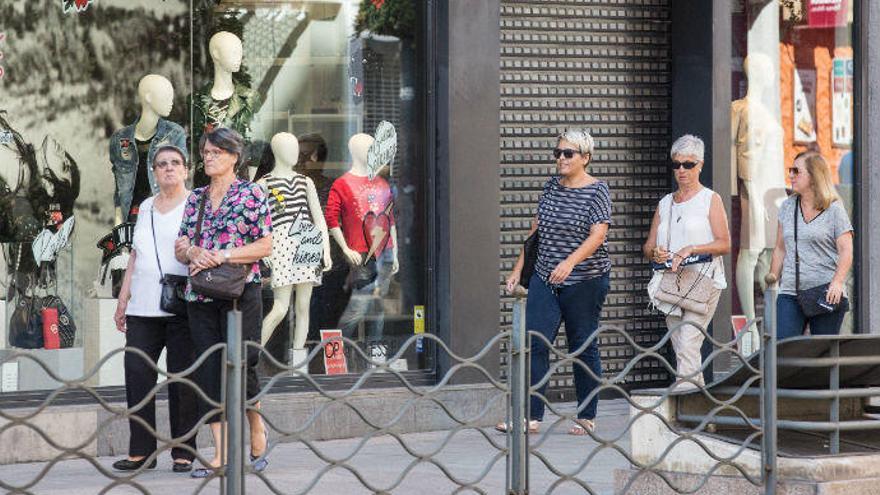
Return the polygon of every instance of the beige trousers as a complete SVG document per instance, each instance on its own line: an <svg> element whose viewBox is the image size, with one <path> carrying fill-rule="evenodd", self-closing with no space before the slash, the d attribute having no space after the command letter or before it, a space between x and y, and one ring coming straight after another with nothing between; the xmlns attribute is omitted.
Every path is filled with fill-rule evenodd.
<svg viewBox="0 0 880 495"><path fill-rule="evenodd" d="M676 357L677 365L676 380L683 388L700 386L704 385L703 374L699 371L702 365L701 348L705 335L701 329L706 330L714 315L722 289L714 288L708 303L709 311L705 315L683 310L683 314L679 316L667 315L666 320L667 326L672 332L670 338Z"/></svg>

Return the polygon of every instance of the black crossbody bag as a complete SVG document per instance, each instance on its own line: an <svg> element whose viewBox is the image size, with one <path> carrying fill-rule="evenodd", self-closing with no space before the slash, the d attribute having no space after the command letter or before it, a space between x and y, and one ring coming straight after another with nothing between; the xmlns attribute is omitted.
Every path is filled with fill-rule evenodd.
<svg viewBox="0 0 880 495"><path fill-rule="evenodd" d="M794 229L795 251L795 288L797 300L802 311L807 318L811 318L819 315L833 313L839 311L848 311L849 307L848 299L843 296L838 304L831 304L826 300L826 296L830 283L827 283L800 291L799 274L799 256L797 248L798 230L798 214L800 210L800 199L798 196L794 210Z"/></svg>
<svg viewBox="0 0 880 495"><path fill-rule="evenodd" d="M160 282L161 286L160 305L161 310L178 316L187 317L187 304L185 296L187 277L173 274L164 274L162 269L158 251L153 214L154 207L151 205L150 214L151 229L157 264L160 272Z"/></svg>

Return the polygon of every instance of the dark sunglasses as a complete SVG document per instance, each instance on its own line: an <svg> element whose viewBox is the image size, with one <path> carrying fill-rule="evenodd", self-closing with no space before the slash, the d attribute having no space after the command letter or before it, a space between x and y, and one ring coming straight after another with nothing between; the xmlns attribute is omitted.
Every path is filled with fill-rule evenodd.
<svg viewBox="0 0 880 495"><path fill-rule="evenodd" d="M790 175L797 176L800 174L800 169L796 167L791 167L787 170Z"/></svg>
<svg viewBox="0 0 880 495"><path fill-rule="evenodd" d="M682 167L687 170L690 170L696 167L700 163L696 162L680 162L672 161L670 164L670 168L673 170L677 170Z"/></svg>
<svg viewBox="0 0 880 495"><path fill-rule="evenodd" d="M556 148L552 151L554 158L559 159L561 155L568 159L573 158L575 154L579 153L578 151L570 149L564 149Z"/></svg>

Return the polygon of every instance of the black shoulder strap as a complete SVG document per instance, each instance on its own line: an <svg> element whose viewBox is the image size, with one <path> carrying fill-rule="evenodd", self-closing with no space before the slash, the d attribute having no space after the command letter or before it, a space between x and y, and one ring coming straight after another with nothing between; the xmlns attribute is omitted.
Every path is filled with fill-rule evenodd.
<svg viewBox="0 0 880 495"><path fill-rule="evenodd" d="M800 198L798 194L796 201L793 218L794 218L794 231L795 253L795 292L798 292L799 288L799 257L797 245L798 231L798 213L800 209Z"/></svg>
<svg viewBox="0 0 880 495"><path fill-rule="evenodd" d="M150 218L152 235L154 247L155 254L157 263L160 273L160 280L164 278L164 274L161 265L160 259L158 253L154 221L154 217L153 212L155 208L155 204L151 204L150 213Z"/></svg>
<svg viewBox="0 0 880 495"><path fill-rule="evenodd" d="M197 216L196 237L195 241L197 246L200 247L201 242L201 238L202 220L203 222L205 204L208 193L208 188L206 187L202 192L202 197L200 203L199 211Z"/></svg>

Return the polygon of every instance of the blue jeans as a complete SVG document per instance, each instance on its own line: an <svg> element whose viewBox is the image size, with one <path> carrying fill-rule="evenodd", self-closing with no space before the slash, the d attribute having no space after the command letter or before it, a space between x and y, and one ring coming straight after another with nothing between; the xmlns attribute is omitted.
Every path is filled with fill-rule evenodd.
<svg viewBox="0 0 880 495"><path fill-rule="evenodd" d="M805 316L795 296L787 294L780 294L777 299L777 340L799 336L803 335L806 325L809 324L811 335L838 335L845 313L841 311L819 315L809 318Z"/></svg>
<svg viewBox="0 0 880 495"><path fill-rule="evenodd" d="M528 331L540 332L551 344L555 341L560 325L564 320L569 354L579 349L598 328L599 318L606 295L609 289L610 277L607 273L598 277L564 287L550 287L535 274L530 278L526 310L526 327ZM537 384L547 373L549 368L549 350L543 340L534 335L531 339L531 385ZM579 407L584 403L588 395L599 383L576 361L573 365L576 394ZM600 378L602 371L597 338L576 358ZM543 419L545 403L541 398L533 395L530 399L530 419L539 421ZM596 394L576 415L581 419L595 419L598 399ZM546 383L537 392L543 396L546 392Z"/></svg>

